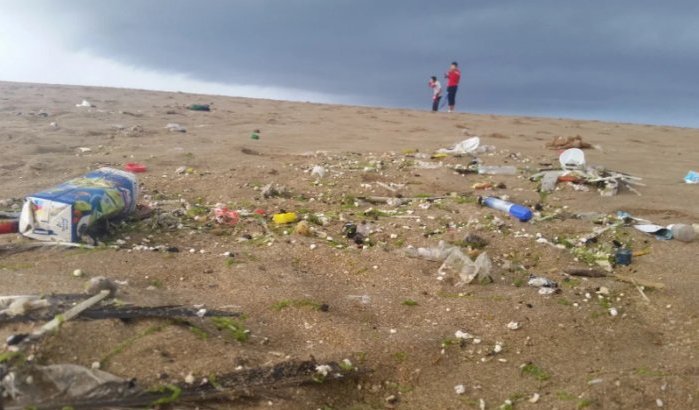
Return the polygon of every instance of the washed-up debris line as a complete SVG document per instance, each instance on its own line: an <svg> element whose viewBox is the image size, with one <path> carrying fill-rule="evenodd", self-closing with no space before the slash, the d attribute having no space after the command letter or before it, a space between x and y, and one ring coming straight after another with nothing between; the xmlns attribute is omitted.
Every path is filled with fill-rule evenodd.
<svg viewBox="0 0 699 410"><path fill-rule="evenodd" d="M75 320L130 319L161 318L226 317L238 317L241 313L183 306L179 305L151 306L137 306L120 303L113 303L104 303L89 308L80 313ZM64 310L70 305L85 299L85 294L54 294L49 296L33 295L9 296L0 296L0 325L19 322L30 322L44 320L49 320Z"/></svg>
<svg viewBox="0 0 699 410"><path fill-rule="evenodd" d="M340 363L332 362L321 363L314 360L282 362L271 366L253 368L211 376L189 383L167 384L150 388L139 387L134 380L124 379L103 371L69 364L42 366L34 364L25 364L15 369L2 368L2 393L6 400L4 410L34 409L59 409L63 408L88 409L148 407L172 404L200 403L216 399L232 400L267 396L270 391L282 388L335 381L350 380L361 373L347 360Z"/></svg>

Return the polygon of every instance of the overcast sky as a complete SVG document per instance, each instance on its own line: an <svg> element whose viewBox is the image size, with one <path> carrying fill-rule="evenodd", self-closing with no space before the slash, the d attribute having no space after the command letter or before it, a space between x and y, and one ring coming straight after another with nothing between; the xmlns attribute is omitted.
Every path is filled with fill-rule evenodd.
<svg viewBox="0 0 699 410"><path fill-rule="evenodd" d="M583 118L699 127L699 2L678 0L670 2L638 0L531 1L305 0L130 0L108 1L80 0L0 0L0 80L98 85L210 93L284 99L428 109L431 95L426 83L429 75L441 76L453 59L459 62L463 75L456 107L459 111Z"/></svg>

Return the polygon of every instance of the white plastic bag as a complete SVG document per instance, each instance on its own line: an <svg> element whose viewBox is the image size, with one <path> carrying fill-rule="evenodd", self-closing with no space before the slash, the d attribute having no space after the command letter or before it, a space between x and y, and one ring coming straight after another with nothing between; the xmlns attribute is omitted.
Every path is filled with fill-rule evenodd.
<svg viewBox="0 0 699 410"><path fill-rule="evenodd" d="M479 137L472 137L458 143L451 147L437 150L437 153L450 154L460 155L467 154L473 154L478 153L478 149L480 144L480 141Z"/></svg>

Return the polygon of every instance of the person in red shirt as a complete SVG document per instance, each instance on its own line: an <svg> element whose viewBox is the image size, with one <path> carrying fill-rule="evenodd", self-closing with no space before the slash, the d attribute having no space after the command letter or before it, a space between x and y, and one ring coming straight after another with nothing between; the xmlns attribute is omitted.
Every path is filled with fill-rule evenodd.
<svg viewBox="0 0 699 410"><path fill-rule="evenodd" d="M448 80L447 85L447 98L449 107L448 111L453 113L455 106L455 100L461 75L457 62L452 62L448 72L443 76Z"/></svg>

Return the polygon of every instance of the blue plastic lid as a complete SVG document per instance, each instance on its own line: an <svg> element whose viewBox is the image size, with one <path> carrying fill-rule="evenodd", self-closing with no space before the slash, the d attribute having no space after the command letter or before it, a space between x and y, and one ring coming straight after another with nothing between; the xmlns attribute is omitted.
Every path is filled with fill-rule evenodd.
<svg viewBox="0 0 699 410"><path fill-rule="evenodd" d="M509 212L510 214L518 219L523 222L529 221L533 216L532 211L528 208L524 206L516 204L514 204L510 207Z"/></svg>

